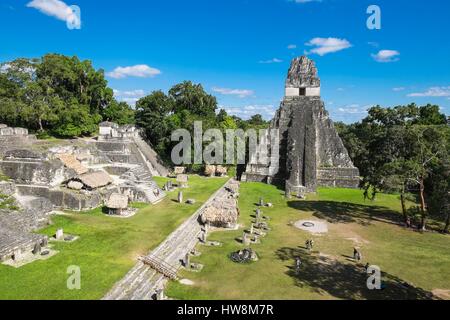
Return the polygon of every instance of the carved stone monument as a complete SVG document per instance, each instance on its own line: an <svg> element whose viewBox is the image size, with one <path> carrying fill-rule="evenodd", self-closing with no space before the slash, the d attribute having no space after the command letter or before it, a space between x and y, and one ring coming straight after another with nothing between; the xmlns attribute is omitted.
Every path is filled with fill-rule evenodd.
<svg viewBox="0 0 450 320"><path fill-rule="evenodd" d="M55 239L60 241L64 240L64 233L63 229L59 229L57 231L56 230Z"/></svg>

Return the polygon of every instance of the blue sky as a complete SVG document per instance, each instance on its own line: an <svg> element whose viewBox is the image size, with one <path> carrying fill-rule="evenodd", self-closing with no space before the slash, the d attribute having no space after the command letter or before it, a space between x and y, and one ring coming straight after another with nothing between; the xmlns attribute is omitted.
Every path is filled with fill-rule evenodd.
<svg viewBox="0 0 450 320"><path fill-rule="evenodd" d="M284 82L291 58L307 53L317 64L322 82L322 96L334 120L351 122L364 118L367 107L376 104L391 106L413 102L420 104L432 103L440 105L445 113L450 114L450 2L442 0L413 1L403 0L263 0L212 0L178 1L130 0L126 1L82 0L0 0L0 62L22 57L37 57L50 52L73 55L92 60L95 67L104 69L111 87L115 89L118 98L132 103L141 96L157 89L167 90L174 84L187 79L201 83L207 91L217 96L220 106L232 113L246 118L252 114L261 113L269 120L278 107L284 92ZM367 9L373 3L381 8L381 30L370 30L366 27ZM67 5L77 5L81 10L81 29L69 29L65 22L73 17L67 10ZM76 18L72 24L78 26Z"/></svg>

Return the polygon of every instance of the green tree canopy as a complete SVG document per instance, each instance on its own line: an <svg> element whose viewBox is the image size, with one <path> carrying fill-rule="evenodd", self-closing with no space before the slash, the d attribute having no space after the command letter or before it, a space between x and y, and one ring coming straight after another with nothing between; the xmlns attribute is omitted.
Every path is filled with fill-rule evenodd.
<svg viewBox="0 0 450 320"><path fill-rule="evenodd" d="M97 130L99 121L106 120L116 121L121 124L134 123L134 111L124 103L117 102L113 96L113 90L109 88L103 71L94 69L91 62L87 60L81 61L76 57L71 57L55 54L48 54L39 59L17 59L0 65L0 121L13 126L23 126L32 130L47 131L54 134L66 137L71 137L94 134Z"/></svg>

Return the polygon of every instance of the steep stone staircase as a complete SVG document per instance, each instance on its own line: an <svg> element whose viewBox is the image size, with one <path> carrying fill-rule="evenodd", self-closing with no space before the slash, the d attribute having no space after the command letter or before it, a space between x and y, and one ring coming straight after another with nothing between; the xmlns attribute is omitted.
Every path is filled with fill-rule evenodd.
<svg viewBox="0 0 450 320"><path fill-rule="evenodd" d="M148 143L139 136L135 136L133 140L134 142L145 159L150 162L150 166L152 167L154 171L154 175L161 176L165 177L169 175L169 171L164 165L158 155L148 144Z"/></svg>
<svg viewBox="0 0 450 320"><path fill-rule="evenodd" d="M130 180L135 182L137 189L145 194L146 198L149 203L155 204L159 202L165 198L166 194L156 183L153 179L153 175L142 165L138 165L123 175L122 177Z"/></svg>

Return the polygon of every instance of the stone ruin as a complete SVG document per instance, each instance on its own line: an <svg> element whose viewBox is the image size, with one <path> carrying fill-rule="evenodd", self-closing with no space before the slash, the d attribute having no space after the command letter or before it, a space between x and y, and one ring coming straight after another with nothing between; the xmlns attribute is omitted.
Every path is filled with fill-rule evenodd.
<svg viewBox="0 0 450 320"><path fill-rule="evenodd" d="M0 210L0 263L11 260L17 263L27 257L32 255L37 257L48 244L48 237L43 235L35 234L33 232L48 225L50 221L49 214L52 209L51 203L45 199L29 197L25 199L21 199L20 203L16 204L20 207L16 210ZM7 196L13 196L15 191L13 182L2 182L0 185L0 193Z"/></svg>
<svg viewBox="0 0 450 320"><path fill-rule="evenodd" d="M207 205L201 215L201 221L203 224L219 228L236 228L238 220L240 214L238 205L239 189L239 182L233 180L228 183L223 192L217 195L210 204Z"/></svg>
<svg viewBox="0 0 450 320"><path fill-rule="evenodd" d="M25 129L15 128L0 125L0 174L10 180L0 182L0 195L15 199L18 209L0 210L0 261L11 260L20 260L24 254L30 259L30 254L37 254L47 245L48 237L32 233L49 224L51 215L56 210L82 211L97 208L108 203L115 214L127 210L122 204L109 201L112 195L120 196L124 203L129 201L144 202L153 204L162 200L166 195L153 180L154 175L164 175L167 171L158 160L156 154L139 135L139 131L133 126L120 127L114 124L102 124L100 128L99 138L93 139L62 140L57 146L52 142L38 140ZM110 132L106 132L108 125Z"/></svg>
<svg viewBox="0 0 450 320"><path fill-rule="evenodd" d="M158 155L142 137L142 132L132 125L120 126L111 122L103 122L99 124L99 134L96 145L99 150L103 151L108 158L113 162L120 163L136 163L143 164L146 169L154 176L168 176L169 172Z"/></svg>
<svg viewBox="0 0 450 320"><path fill-rule="evenodd" d="M320 186L357 188L360 182L359 171L354 165L325 108L324 103L320 97L321 82L314 62L305 56L292 60L285 86L285 96L280 107L270 125L270 129L279 129L279 149L274 148L275 154L269 154L270 161L269 165L253 164L248 164L245 173L241 176L241 181L257 181L261 182L285 184L287 197L293 193L300 196L307 192L313 192ZM271 141L278 137L271 137L268 130L266 140Z"/></svg>
<svg viewBox="0 0 450 320"><path fill-rule="evenodd" d="M258 256L254 250L250 248L245 248L247 249L240 250L231 254L230 257L231 260L236 263L243 263L241 264L253 262L258 260Z"/></svg>
<svg viewBox="0 0 450 320"><path fill-rule="evenodd" d="M160 169L156 170L147 156L152 156L152 150L139 135L137 129L132 126L120 127L114 124L106 123L112 128L117 128L117 132L106 134L106 124L100 125L100 135L97 139L64 141L58 146L47 147L45 141L35 141L30 144L22 143L9 148L0 153L0 171L14 182L19 197L35 197L47 199L52 203L55 209L82 211L99 207L108 200L111 194L118 193L126 195L130 201L143 202L154 204L162 200L166 195L152 179L155 174L159 175Z"/></svg>
<svg viewBox="0 0 450 320"><path fill-rule="evenodd" d="M220 177L224 177L227 175L228 171L229 170L225 167L220 165L206 165L204 170L204 174L207 176L212 177L218 176Z"/></svg>
<svg viewBox="0 0 450 320"><path fill-rule="evenodd" d="M27 129L23 128L11 128L4 124L0 124L0 155L5 151L11 148L14 148L19 146L28 145L32 144L36 140L35 136L29 134Z"/></svg>

